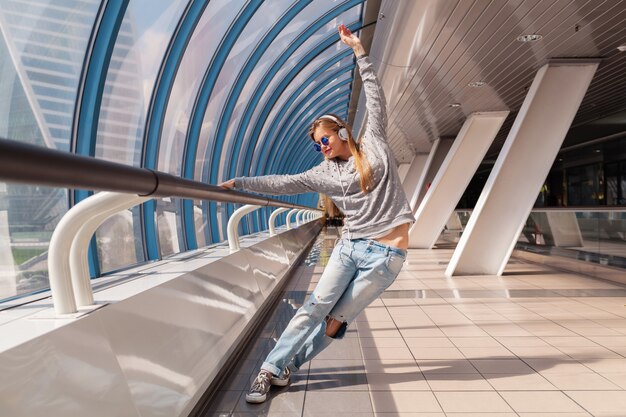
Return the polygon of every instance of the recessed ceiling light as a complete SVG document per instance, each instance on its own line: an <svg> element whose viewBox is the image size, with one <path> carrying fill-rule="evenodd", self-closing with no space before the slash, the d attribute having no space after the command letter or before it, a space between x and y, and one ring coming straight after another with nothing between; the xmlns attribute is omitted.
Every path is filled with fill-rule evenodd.
<svg viewBox="0 0 626 417"><path fill-rule="evenodd" d="M595 151L596 153L600 153L602 151L600 149L596 149Z"/></svg>
<svg viewBox="0 0 626 417"><path fill-rule="evenodd" d="M525 34L517 37L517 41L522 42L534 42L542 39L542 35L538 34Z"/></svg>
<svg viewBox="0 0 626 417"><path fill-rule="evenodd" d="M626 52L626 44L623 44L619 46L616 48L621 52Z"/></svg>
<svg viewBox="0 0 626 417"><path fill-rule="evenodd" d="M447 107L456 108L461 106L461 104L459 103L451 103L447 105L449 106Z"/></svg>
<svg viewBox="0 0 626 417"><path fill-rule="evenodd" d="M483 81L473 81L468 84L469 87L481 87L485 85L486 83Z"/></svg>

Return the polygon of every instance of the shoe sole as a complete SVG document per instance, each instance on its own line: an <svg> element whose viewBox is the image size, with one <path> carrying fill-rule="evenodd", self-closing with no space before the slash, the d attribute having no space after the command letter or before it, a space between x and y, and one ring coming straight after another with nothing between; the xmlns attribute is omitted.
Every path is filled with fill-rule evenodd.
<svg viewBox="0 0 626 417"><path fill-rule="evenodd" d="M251 403L263 403L267 398L267 394L266 394L262 396L252 396L246 395L246 402Z"/></svg>
<svg viewBox="0 0 626 417"><path fill-rule="evenodd" d="M283 387L289 385L290 381L290 379L284 379L272 378L270 381L271 384L275 386L278 386Z"/></svg>

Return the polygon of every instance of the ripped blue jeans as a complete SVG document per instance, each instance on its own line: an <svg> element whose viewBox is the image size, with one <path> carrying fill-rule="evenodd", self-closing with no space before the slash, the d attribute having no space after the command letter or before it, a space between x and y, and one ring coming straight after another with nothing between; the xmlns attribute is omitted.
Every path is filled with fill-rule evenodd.
<svg viewBox="0 0 626 417"><path fill-rule="evenodd" d="M281 377L286 366L295 371L318 354L336 338L342 338L348 325L396 279L406 259L406 251L373 240L361 239L351 240L343 239L338 242L316 287L307 301L300 307L287 326L273 349L260 368ZM344 323L333 338L326 335L326 315Z"/></svg>

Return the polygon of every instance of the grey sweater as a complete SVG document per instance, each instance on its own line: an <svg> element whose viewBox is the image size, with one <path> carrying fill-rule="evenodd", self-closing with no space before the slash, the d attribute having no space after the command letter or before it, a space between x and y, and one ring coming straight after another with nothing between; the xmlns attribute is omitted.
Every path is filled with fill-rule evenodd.
<svg viewBox="0 0 626 417"><path fill-rule="evenodd" d="M276 195L315 192L326 194L346 216L342 237L354 239L382 237L393 228L404 223L411 223L415 221L402 186L387 140L386 130L387 124L386 103L383 92L369 57L363 56L357 60L365 92L368 120L365 133L360 144L372 169L375 187L367 194L363 193L360 187L359 175L355 168L353 157L346 161L337 159L331 160L325 159L322 163L302 173L293 175L272 175L256 177L235 177L235 187L247 191Z"/></svg>

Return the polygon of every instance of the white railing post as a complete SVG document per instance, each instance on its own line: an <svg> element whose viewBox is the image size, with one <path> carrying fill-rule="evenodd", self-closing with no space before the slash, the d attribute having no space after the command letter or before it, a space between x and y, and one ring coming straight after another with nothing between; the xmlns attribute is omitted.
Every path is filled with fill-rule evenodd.
<svg viewBox="0 0 626 417"><path fill-rule="evenodd" d="M118 213L150 199L150 197L144 197L131 194L125 194L110 192L102 192L87 198L92 200L92 217L84 222L73 239L70 251L69 258L71 278L73 283L76 301L78 307L91 305L94 303L93 294L89 273L88 260L88 253L89 243L92 237L98 228L105 220ZM93 213L98 210L102 211L99 213Z"/></svg>
<svg viewBox="0 0 626 417"><path fill-rule="evenodd" d="M276 235L275 222L278 215L290 209L286 208L279 208L274 211L271 214L268 221L269 225L270 236L274 236Z"/></svg>
<svg viewBox="0 0 626 417"><path fill-rule="evenodd" d="M293 214L298 212L300 210L298 209L291 209L287 214L286 219L287 229L291 229L292 228L291 225L290 218L292 215Z"/></svg>
<svg viewBox="0 0 626 417"><path fill-rule="evenodd" d="M302 225L302 214L306 211L301 209L300 211L299 209L295 216L296 222L296 226L298 227Z"/></svg>
<svg viewBox="0 0 626 417"><path fill-rule="evenodd" d="M77 306L81 306L93 304L93 295L86 262L86 247L93 231L85 241L84 234L80 235L85 247L83 249L85 259L80 258L81 250L77 244L73 250L73 244L84 225L94 219L102 218L101 221L110 215L124 208L130 199L137 199L137 195L107 192L100 192L78 203L65 214L57 226L50 240L48 258L49 278L54 308L57 315L77 313ZM75 267L72 271L71 262ZM106 217L103 213L109 213Z"/></svg>
<svg viewBox="0 0 626 417"><path fill-rule="evenodd" d="M238 226L240 221L243 216L261 207L262 206L256 205L244 205L235 211L228 221L227 232L228 239L230 251L232 254L240 249L239 241Z"/></svg>

